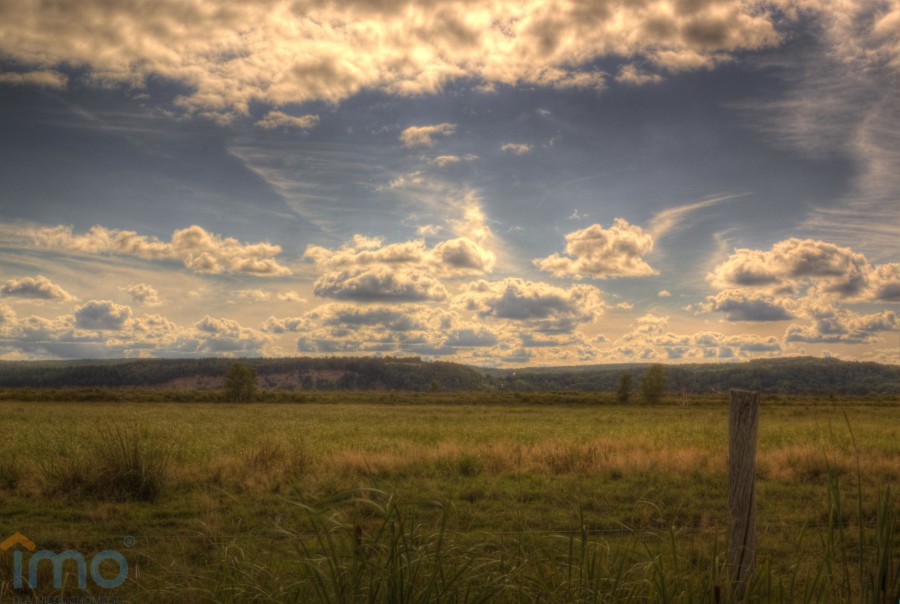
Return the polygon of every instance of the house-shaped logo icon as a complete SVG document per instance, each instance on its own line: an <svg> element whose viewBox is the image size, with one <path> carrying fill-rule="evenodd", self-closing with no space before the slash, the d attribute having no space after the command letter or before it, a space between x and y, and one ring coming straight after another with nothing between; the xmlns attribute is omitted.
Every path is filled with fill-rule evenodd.
<svg viewBox="0 0 900 604"><path fill-rule="evenodd" d="M22 546L28 550L34 552L36 549L36 544L18 531L1 542L0 543L0 550L6 551L18 545Z"/></svg>

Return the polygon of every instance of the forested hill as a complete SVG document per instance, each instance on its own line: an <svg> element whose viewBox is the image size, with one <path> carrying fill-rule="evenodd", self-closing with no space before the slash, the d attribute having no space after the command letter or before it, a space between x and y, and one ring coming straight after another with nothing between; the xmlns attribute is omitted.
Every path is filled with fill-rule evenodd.
<svg viewBox="0 0 900 604"><path fill-rule="evenodd" d="M255 367L260 387L296 390L343 390L476 391L480 390L529 391L616 391L622 374L631 373L635 390L649 365L604 365L558 368L544 367L496 370L477 368L446 362L424 362L420 358L307 358L243 359L238 362ZM667 391L703 394L739 388L786 394L900 394L900 366L801 357L750 361L743 363L676 365L667 366ZM0 362L0 388L81 388L114 387L206 389L222 387L225 373L234 360L220 359Z"/></svg>
<svg viewBox="0 0 900 604"><path fill-rule="evenodd" d="M731 388L749 389L769 393L796 394L900 394L900 366L865 362L854 362L806 357L791 357L735 363L671 365L667 367L667 391L702 394L726 391ZM616 391L622 373L632 373L633 383L637 386L650 364L642 365L607 365L561 368L538 368L492 372L496 381L508 388L519 390L549 391L560 390L593 391Z"/></svg>

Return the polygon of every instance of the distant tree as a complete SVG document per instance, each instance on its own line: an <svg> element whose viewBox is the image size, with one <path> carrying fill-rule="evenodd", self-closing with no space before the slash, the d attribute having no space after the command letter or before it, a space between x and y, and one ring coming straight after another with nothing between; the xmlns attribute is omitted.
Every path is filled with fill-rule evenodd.
<svg viewBox="0 0 900 604"><path fill-rule="evenodd" d="M647 371L642 379L641 388L642 397L647 404L652 405L659 403L665 390L667 374L666 368L662 365L658 364L653 364Z"/></svg>
<svg viewBox="0 0 900 604"><path fill-rule="evenodd" d="M235 362L230 365L225 377L225 388L227 400L231 402L250 402L255 399L257 384L257 376L255 368L239 362Z"/></svg>
<svg viewBox="0 0 900 604"><path fill-rule="evenodd" d="M632 385L633 377L630 372L625 372L620 375L617 393L617 399L619 403L626 404L629 402L631 386Z"/></svg>

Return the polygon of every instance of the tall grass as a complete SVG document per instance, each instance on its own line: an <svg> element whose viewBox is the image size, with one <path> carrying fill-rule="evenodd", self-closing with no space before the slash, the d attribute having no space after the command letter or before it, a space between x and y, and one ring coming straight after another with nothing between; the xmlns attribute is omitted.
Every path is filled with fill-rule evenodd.
<svg viewBox="0 0 900 604"><path fill-rule="evenodd" d="M166 472L170 456L168 451L150 442L148 434L137 428L114 427L99 430L94 441L83 450L70 450L64 454L40 460L39 467L47 488L51 493L70 494L84 494L100 499L125 501L132 500L153 502L158 498L166 483Z"/></svg>
<svg viewBox="0 0 900 604"><path fill-rule="evenodd" d="M612 539L592 534L582 516L571 532L554 534L470 535L453 530L453 509L436 501L404 502L394 493L369 488L347 493L319 507L296 503L305 520L281 529L282 539L270 542L260 549L232 542L217 548L221 557L206 574L192 578L209 589L201 600L221 602L267 601L328 603L529 602L567 603L636 602L734 604L748 602L894 603L900 592L900 578L896 564L897 534L889 491L879 494L876 523L858 525L859 543L849 542L839 502L840 488L829 491L836 516L823 535L825 556L806 539L807 528L799 529L793 554L796 563L777 571L775 561L760 551L758 568L741 592L731 590L725 561L724 532L715 533L712 539L697 539L693 532L672 527L665 530L633 530Z"/></svg>

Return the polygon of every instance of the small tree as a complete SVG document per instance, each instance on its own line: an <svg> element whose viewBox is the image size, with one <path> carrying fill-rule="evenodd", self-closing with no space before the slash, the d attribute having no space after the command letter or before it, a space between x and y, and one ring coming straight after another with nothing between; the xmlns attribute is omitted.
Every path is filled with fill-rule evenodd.
<svg viewBox="0 0 900 604"><path fill-rule="evenodd" d="M642 397L647 404L652 405L659 403L665 390L666 382L666 369L663 365L657 364L653 364L647 371L642 379L641 388Z"/></svg>
<svg viewBox="0 0 900 604"><path fill-rule="evenodd" d="M231 402L250 402L255 399L257 384L257 377L255 368L249 366L239 362L233 362L229 368L225 377L225 388L227 400Z"/></svg>
<svg viewBox="0 0 900 604"><path fill-rule="evenodd" d="M617 392L617 399L619 403L626 404L629 402L631 386L632 385L633 377L630 372L625 372L620 375L619 384Z"/></svg>

